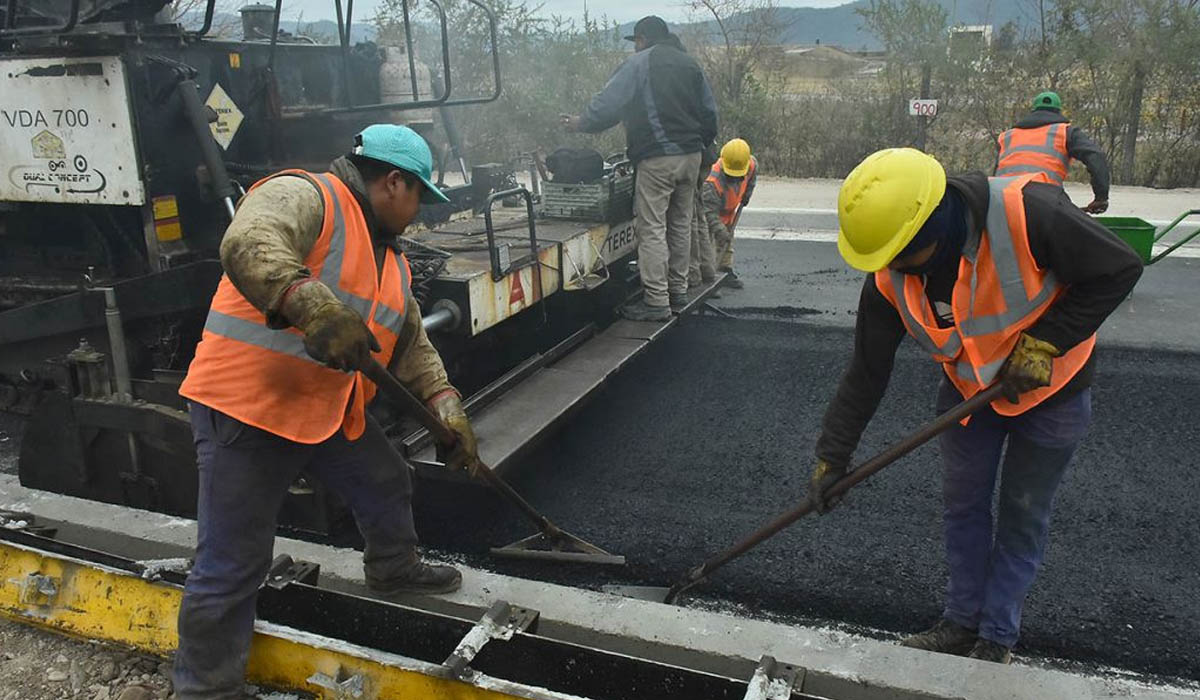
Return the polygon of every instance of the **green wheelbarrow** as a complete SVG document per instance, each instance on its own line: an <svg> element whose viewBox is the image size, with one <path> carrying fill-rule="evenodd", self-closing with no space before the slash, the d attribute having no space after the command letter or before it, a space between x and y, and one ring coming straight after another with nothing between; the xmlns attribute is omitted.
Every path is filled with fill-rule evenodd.
<svg viewBox="0 0 1200 700"><path fill-rule="evenodd" d="M1200 209L1192 209L1182 214L1160 231L1151 223L1136 217L1128 217L1098 216L1093 218L1099 223L1107 228L1123 240L1138 253L1147 266L1162 259L1178 248L1200 235L1200 227L1176 241L1157 255L1153 255L1153 246L1179 225L1183 220L1195 215L1200 215Z"/></svg>

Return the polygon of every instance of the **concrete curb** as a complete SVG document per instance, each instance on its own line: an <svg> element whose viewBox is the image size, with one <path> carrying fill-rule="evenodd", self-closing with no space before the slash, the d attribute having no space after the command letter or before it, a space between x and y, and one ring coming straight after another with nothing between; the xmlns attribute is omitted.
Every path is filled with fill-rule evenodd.
<svg viewBox="0 0 1200 700"><path fill-rule="evenodd" d="M1200 697L1197 687L1157 686L1121 677L1078 674L1031 665L1002 666L961 658L924 653L839 631L791 626L708 611L664 605L464 568L464 588L453 595L414 601L424 607L470 616L499 599L541 611L544 631L582 643L628 653L646 653L666 662L696 661L714 672L731 672L764 655L806 668L803 691L845 700L904 700L920 698L970 698L974 700L1012 700L1030 698L1110 699L1131 698L1158 700ZM0 507L122 535L187 548L195 545L194 521L26 489L12 475L0 475ZM324 581L332 587L362 593L359 552L278 537L275 551L321 564Z"/></svg>

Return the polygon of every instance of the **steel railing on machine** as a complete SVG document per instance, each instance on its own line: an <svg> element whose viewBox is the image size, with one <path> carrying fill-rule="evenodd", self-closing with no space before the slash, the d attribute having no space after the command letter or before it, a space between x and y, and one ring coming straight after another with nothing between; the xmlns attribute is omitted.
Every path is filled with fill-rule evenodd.
<svg viewBox="0 0 1200 700"><path fill-rule="evenodd" d="M466 0L485 14L488 24L493 73L492 93L484 96L452 99L451 60L447 14L440 0L427 0L435 10L438 18L441 48L440 94L429 100L416 99L422 92L418 80L409 0L402 0L401 6L412 99L408 101L354 105L349 91L350 61L349 53L353 23L353 0L347 0L344 9L341 0L334 0L342 63L343 82L347 85L344 94L345 106L324 108L306 111L301 114L335 114L390 110L396 111L486 103L497 100L503 90L498 41L498 21L495 13L480 0ZM273 70L283 0L276 0L268 60L268 68Z"/></svg>
<svg viewBox="0 0 1200 700"><path fill-rule="evenodd" d="M347 0L343 11L342 0L334 0L341 54L343 81L345 85L344 106L318 109L304 112L326 114L391 110L395 111L486 103L497 100L502 92L502 79L498 41L498 21L495 13L480 0L466 0L483 12L488 23L493 75L492 93L481 96L452 99L451 61L447 15L440 0L428 0L438 16L441 46L440 94L429 100L416 99L422 92L418 81L409 0L403 0L401 6L413 101L354 105L350 91L350 46L353 21L353 0ZM71 0L64 20L57 25L17 27L19 0L5 0L5 18L0 30L0 39L36 36L47 36L69 33L88 18L82 16L82 0ZM284 0L275 0L267 68L273 71ZM210 31L214 23L216 0L206 0L202 26L190 35L195 38L203 37Z"/></svg>
<svg viewBox="0 0 1200 700"><path fill-rule="evenodd" d="M72 0L66 19L59 25L49 26L17 27L17 8L18 0L7 0L4 29L0 30L0 39L11 37L23 37L49 35L71 32L79 22L81 0Z"/></svg>
<svg viewBox="0 0 1200 700"><path fill-rule="evenodd" d="M17 10L18 0L7 0L5 11L5 20L0 30L0 39L20 37L45 36L71 33L81 22L86 20L81 11L82 0L72 0L64 21L56 25L24 27L17 27ZM198 38L205 36L212 27L215 15L216 0L207 0L202 26L195 32L191 33L193 37Z"/></svg>

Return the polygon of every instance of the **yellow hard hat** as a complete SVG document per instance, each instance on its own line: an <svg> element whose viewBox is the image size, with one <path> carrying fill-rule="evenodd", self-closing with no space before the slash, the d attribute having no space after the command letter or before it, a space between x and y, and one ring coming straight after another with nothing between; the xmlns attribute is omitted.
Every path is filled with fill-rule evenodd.
<svg viewBox="0 0 1200 700"><path fill-rule="evenodd" d="M839 222L838 250L849 266L867 272L874 272L886 267L913 238L940 202L945 192L946 180L944 169L934 157L913 148L892 148L875 152L854 168L844 181L839 193L837 210Z"/></svg>
<svg viewBox="0 0 1200 700"><path fill-rule="evenodd" d="M749 169L751 153L749 144L744 139L736 138L727 142L721 149L720 155L723 172L732 177L740 177L745 176Z"/></svg>

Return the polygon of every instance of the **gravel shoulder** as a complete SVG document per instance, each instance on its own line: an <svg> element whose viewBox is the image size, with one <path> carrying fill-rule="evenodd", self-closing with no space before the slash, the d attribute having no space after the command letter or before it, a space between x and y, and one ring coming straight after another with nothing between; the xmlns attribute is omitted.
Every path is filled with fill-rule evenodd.
<svg viewBox="0 0 1200 700"><path fill-rule="evenodd" d="M169 667L161 659L123 651L20 624L0 617L0 700L64 700L77 698L91 700L161 700L170 694Z"/></svg>

